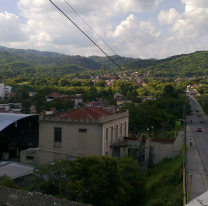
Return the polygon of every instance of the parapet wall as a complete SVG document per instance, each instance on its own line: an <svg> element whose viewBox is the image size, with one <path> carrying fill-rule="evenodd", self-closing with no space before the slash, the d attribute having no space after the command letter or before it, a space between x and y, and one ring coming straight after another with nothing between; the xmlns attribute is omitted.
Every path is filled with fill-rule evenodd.
<svg viewBox="0 0 208 206"><path fill-rule="evenodd" d="M13 189L0 186L0 206L4 205L23 206L50 206L54 205L63 206L87 206L86 204L82 204L80 203L74 202L59 198L55 198L51 196L35 192L30 192Z"/></svg>

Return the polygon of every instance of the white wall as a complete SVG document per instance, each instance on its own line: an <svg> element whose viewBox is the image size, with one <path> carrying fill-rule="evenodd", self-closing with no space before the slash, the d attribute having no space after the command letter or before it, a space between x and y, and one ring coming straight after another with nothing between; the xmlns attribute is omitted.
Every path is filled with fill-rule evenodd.
<svg viewBox="0 0 208 206"><path fill-rule="evenodd" d="M11 93L12 87L10 86L5 86L4 89L4 93Z"/></svg>
<svg viewBox="0 0 208 206"><path fill-rule="evenodd" d="M0 96L2 100L4 97L4 84L2 83L0 83Z"/></svg>

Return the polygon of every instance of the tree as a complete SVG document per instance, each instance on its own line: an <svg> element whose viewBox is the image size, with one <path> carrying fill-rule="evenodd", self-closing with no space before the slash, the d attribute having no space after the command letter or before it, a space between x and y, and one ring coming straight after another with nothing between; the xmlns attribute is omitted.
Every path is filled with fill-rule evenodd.
<svg viewBox="0 0 208 206"><path fill-rule="evenodd" d="M0 186L11 188L18 189L20 190L21 189L15 182L15 181L8 176L6 175L2 175L4 176L0 176Z"/></svg>
<svg viewBox="0 0 208 206"><path fill-rule="evenodd" d="M77 157L76 160L61 160L57 161L52 165L39 166L35 168L34 173L35 173L35 177L34 181L42 181L43 185L42 189L49 191L52 194L61 195L61 196L73 201L82 202L88 204L103 206L109 205L110 206L127 206L132 205L139 206L145 201L145 188L144 179L139 172L139 165L137 161L132 158L125 157L117 159L107 156L97 157L99 156L87 156L85 157Z"/></svg>
<svg viewBox="0 0 208 206"><path fill-rule="evenodd" d="M105 85L106 85L104 80L99 80L98 82L97 80L96 86L105 87Z"/></svg>

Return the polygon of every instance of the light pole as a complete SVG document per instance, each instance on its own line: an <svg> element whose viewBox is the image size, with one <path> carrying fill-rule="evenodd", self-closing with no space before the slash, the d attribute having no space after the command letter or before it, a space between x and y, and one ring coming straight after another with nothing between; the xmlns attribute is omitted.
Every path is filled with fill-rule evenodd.
<svg viewBox="0 0 208 206"><path fill-rule="evenodd" d="M148 136L149 134L149 128L147 128Z"/></svg>
<svg viewBox="0 0 208 206"><path fill-rule="evenodd" d="M153 137L153 126L151 126L152 130L152 139Z"/></svg>

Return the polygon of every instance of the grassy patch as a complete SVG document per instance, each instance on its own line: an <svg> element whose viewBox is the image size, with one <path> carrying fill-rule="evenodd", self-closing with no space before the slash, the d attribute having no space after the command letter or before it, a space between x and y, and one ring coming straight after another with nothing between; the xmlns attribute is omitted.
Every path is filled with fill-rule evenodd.
<svg viewBox="0 0 208 206"><path fill-rule="evenodd" d="M171 159L164 159L163 161L158 164L154 165L149 168L148 169L146 173L147 181L146 187L147 197L147 201L145 205L146 206L182 206L183 204L183 197L182 182L183 178L182 163L183 161L182 156Z"/></svg>

